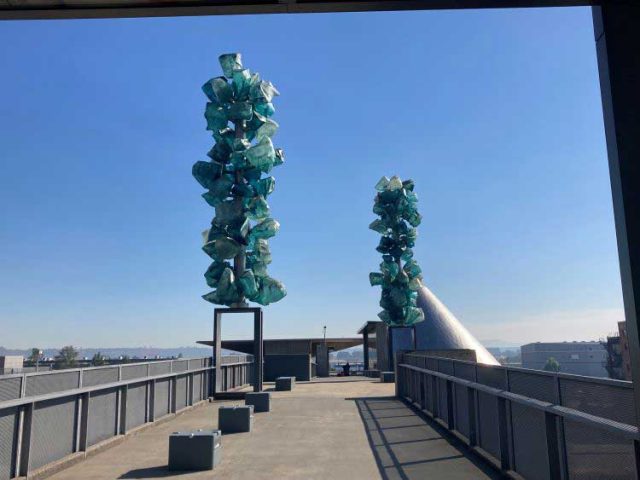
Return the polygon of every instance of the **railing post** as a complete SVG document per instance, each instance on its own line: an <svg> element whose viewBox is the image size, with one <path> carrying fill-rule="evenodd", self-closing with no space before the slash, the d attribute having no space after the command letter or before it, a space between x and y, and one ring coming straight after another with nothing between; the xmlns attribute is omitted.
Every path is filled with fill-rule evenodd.
<svg viewBox="0 0 640 480"><path fill-rule="evenodd" d="M510 458L508 427L507 401L503 398L497 397L498 417L499 442L500 448L500 460L501 470L505 472L509 471L511 463Z"/></svg>
<svg viewBox="0 0 640 480"><path fill-rule="evenodd" d="M192 407L193 403L193 378L194 374L190 372L187 376L186 382L187 396L187 405Z"/></svg>
<svg viewBox="0 0 640 480"><path fill-rule="evenodd" d="M477 445L477 438L476 409L476 401L477 393L475 389L471 387L467 387L468 415L468 421L469 437L468 435L469 445L473 447Z"/></svg>
<svg viewBox="0 0 640 480"><path fill-rule="evenodd" d="M155 422L155 380L148 381L148 389L149 391L147 409L147 422Z"/></svg>
<svg viewBox="0 0 640 480"><path fill-rule="evenodd" d="M559 463L561 479L565 480L569 478L568 461L566 446L564 424L564 420L561 416L557 418L558 426L557 424ZM556 402L558 405L562 405L562 396L561 381L560 377L556 373L555 378L555 388Z"/></svg>
<svg viewBox="0 0 640 480"><path fill-rule="evenodd" d="M454 405L452 400L453 398L453 386L451 381L447 380L446 381L447 409L447 426L449 430L454 430Z"/></svg>
<svg viewBox="0 0 640 480"><path fill-rule="evenodd" d="M119 415L119 421L118 423L119 433L123 435L127 433L127 406L128 386L124 385L120 390Z"/></svg>
<svg viewBox="0 0 640 480"><path fill-rule="evenodd" d="M177 409L177 389L178 377L174 376L170 381L169 398L169 404L170 402L169 409L170 413L176 413Z"/></svg>
<svg viewBox="0 0 640 480"><path fill-rule="evenodd" d="M78 426L76 447L76 451L83 451L81 452L87 451L89 422L89 401L90 393L85 393L78 396Z"/></svg>
<svg viewBox="0 0 640 480"><path fill-rule="evenodd" d="M34 403L28 403L22 410L22 424L19 456L17 460L17 468L19 476L27 477L30 472L30 460L31 440L33 428Z"/></svg>
<svg viewBox="0 0 640 480"><path fill-rule="evenodd" d="M558 437L558 426L557 417L551 413L545 412L545 427L547 452L549 467L549 478L552 480L561 480L560 456Z"/></svg>

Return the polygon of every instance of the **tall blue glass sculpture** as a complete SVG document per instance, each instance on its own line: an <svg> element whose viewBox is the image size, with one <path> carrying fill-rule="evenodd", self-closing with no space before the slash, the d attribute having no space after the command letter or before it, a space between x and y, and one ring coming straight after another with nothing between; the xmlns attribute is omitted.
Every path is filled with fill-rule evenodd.
<svg viewBox="0 0 640 480"><path fill-rule="evenodd" d="M285 161L283 150L274 147L271 139L278 129L278 124L270 118L275 111L272 101L279 93L273 85L243 67L240 53L222 54L219 60L224 75L206 81L202 88L209 100L205 112L207 127L212 133L216 145L207 153L211 161L199 161L194 164L192 172L196 180L207 190L202 196L209 205L216 209L210 228L203 233L205 253L213 259L204 276L208 285L215 290L202 296L211 303L237 307L247 306L246 299L264 305L279 301L287 294L283 283L268 276L266 267L271 261L268 239L276 234L280 224L269 216L269 207L265 199L274 191L275 179L271 176L263 176Z"/></svg>
<svg viewBox="0 0 640 480"><path fill-rule="evenodd" d="M390 326L409 326L424 320L423 310L416 307L417 292L421 286L421 269L413 257L413 250L417 234L416 227L421 223L421 216L417 210L418 198L414 191L414 182L410 180L403 181L395 176L390 179L383 177L375 186L377 193L374 202L373 212L381 217L372 222L369 228L383 235L376 250L383 254L379 272L370 273L369 278L372 286L382 285L382 291L380 305L383 309L378 315L380 319Z"/></svg>

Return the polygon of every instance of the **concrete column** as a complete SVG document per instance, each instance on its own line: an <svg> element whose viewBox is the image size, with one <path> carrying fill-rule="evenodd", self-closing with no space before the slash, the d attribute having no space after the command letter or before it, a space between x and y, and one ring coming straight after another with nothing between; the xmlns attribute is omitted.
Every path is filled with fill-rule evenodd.
<svg viewBox="0 0 640 480"><path fill-rule="evenodd" d="M317 346L316 356L317 370L316 372L318 377L330 377L329 358L329 353L328 348L326 344L322 343Z"/></svg>

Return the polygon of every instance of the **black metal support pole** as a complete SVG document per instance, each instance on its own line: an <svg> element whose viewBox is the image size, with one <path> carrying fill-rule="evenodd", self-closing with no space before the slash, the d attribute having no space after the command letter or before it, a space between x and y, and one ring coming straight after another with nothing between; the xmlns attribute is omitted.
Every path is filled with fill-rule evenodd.
<svg viewBox="0 0 640 480"><path fill-rule="evenodd" d="M370 370L369 361L369 344L368 333L365 328L365 330L363 333L363 350L364 366L364 370Z"/></svg>
<svg viewBox="0 0 640 480"><path fill-rule="evenodd" d="M608 155L624 304L629 343L634 390L636 417L640 420L640 206L640 47L640 6L635 2L612 2L602 6L593 7L593 16Z"/></svg>
<svg viewBox="0 0 640 480"><path fill-rule="evenodd" d="M261 392L263 388L264 356L263 347L263 318L262 309L257 308L254 312L254 375L253 388L254 392Z"/></svg>
<svg viewBox="0 0 640 480"><path fill-rule="evenodd" d="M222 391L221 345L221 331L222 309L214 309L213 349L212 356L213 365L215 368L211 370L212 376L210 396L215 397L215 394Z"/></svg>

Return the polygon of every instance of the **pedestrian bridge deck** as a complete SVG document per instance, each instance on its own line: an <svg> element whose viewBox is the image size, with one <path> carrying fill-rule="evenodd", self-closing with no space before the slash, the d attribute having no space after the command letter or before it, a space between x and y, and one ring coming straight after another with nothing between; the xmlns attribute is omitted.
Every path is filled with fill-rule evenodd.
<svg viewBox="0 0 640 480"><path fill-rule="evenodd" d="M393 384L385 384L373 379L348 377L297 383L292 392L272 392L272 412L256 414L253 432L223 436L222 463L212 472L179 473L167 471L168 437L171 432L200 428L209 429L217 427L217 406L234 402L216 402L198 406L164 422L131 434L121 442L110 448L99 452L51 477L58 480L161 478L192 479L206 478L243 479L346 479L350 480L393 479L476 479L499 478L498 474L432 422L421 417L402 402L394 398Z"/></svg>

